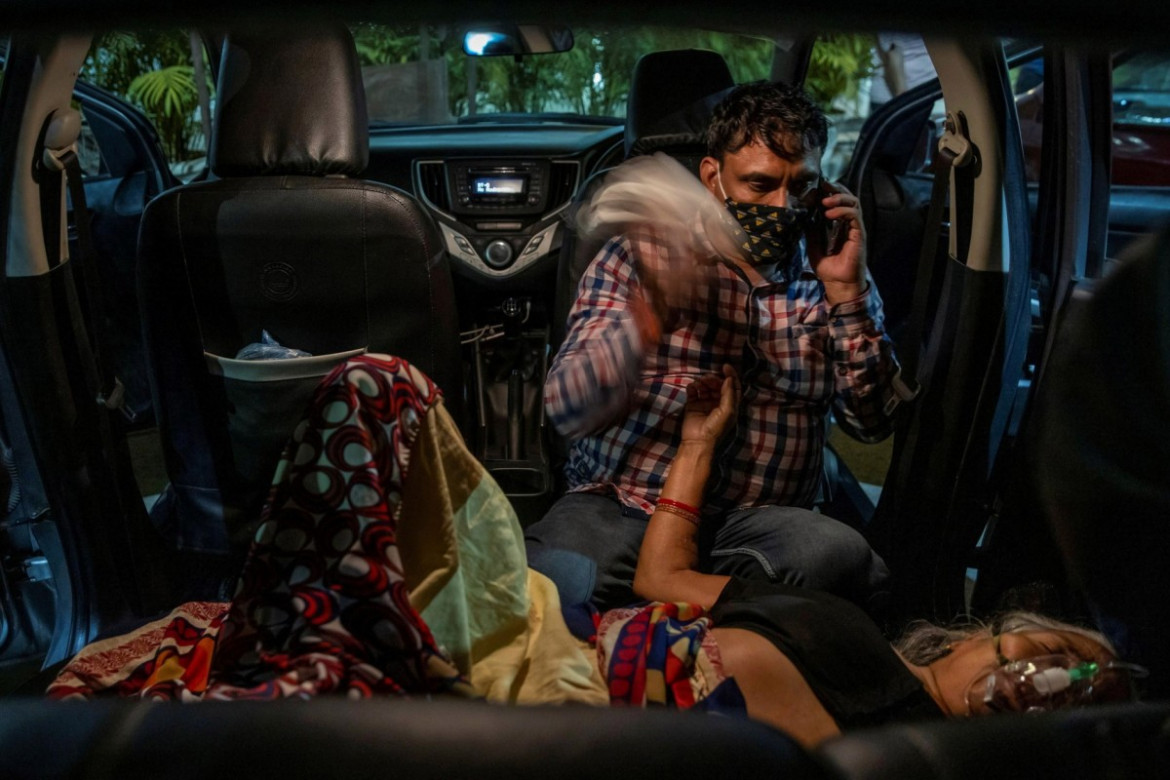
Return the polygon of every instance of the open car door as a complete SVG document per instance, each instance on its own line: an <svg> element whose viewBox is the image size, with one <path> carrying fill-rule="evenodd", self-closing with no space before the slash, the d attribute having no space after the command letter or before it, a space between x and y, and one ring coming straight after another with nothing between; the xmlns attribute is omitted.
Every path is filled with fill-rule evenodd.
<svg viewBox="0 0 1170 780"><path fill-rule="evenodd" d="M0 587L0 663L35 669L67 658L88 641L125 618L150 614L161 608L166 554L148 522L126 449L126 416L107 400L100 361L110 357L96 349L95 324L137 315L134 301L124 298L123 268L132 279L138 217L149 196L172 181L141 119L101 94L83 88L76 96L96 137L105 138L100 162L85 180L87 209L66 208L67 178L45 155L75 147L60 127L76 127L74 80L90 44L87 35L13 37L6 65L0 120L4 154L0 203L11 218L0 226L5 272L0 279L0 392L8 498L0 538L4 563ZM89 219L98 252L92 257L66 236L77 236L78 219ZM87 284L86 273L102 280L97 286Z"/></svg>
<svg viewBox="0 0 1170 780"><path fill-rule="evenodd" d="M945 118L933 116L936 88L924 83L875 112L860 139L848 179L861 196L870 234L872 270L880 290L890 301L891 327L910 387L918 385L918 396L902 405L890 468L868 535L894 571L897 602L902 617L951 617L967 610L967 569L988 517L986 492L1006 430L1010 427L1030 332L1030 226L1021 146L1002 47L995 41L929 41L925 43L937 70L945 106ZM939 141L942 137L959 164L940 164ZM928 217L932 200L943 218L931 226ZM936 176L947 176L949 187L931 190ZM923 242L931 248L920 257Z"/></svg>

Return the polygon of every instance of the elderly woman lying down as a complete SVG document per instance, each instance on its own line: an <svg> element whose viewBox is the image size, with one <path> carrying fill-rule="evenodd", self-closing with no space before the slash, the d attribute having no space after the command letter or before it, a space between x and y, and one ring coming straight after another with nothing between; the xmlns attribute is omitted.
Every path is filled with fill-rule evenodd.
<svg viewBox="0 0 1170 780"><path fill-rule="evenodd" d="M716 443L733 416L738 394L734 372L702 377L688 388L679 449L638 558L635 591L651 601L601 615L592 647L570 636L550 582L526 568L520 529L504 495L466 449L429 379L398 358L366 356L340 366L322 383L284 453L264 515L231 604L190 603L132 634L95 643L78 655L48 689L56 699L113 696L190 700L205 699L450 694L522 703L575 701L735 710L777 726L808 746L848 728L895 719L975 715L1004 710L1048 709L1127 697L1129 668L1097 633L1027 615L1010 616L997 627L952 632L926 626L895 651L861 610L834 596L776 584L738 580L695 572L701 500Z"/></svg>

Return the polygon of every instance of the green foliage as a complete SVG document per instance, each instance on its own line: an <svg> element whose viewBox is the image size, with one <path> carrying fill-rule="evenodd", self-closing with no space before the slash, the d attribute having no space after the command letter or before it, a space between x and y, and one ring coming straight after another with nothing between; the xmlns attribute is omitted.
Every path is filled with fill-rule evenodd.
<svg viewBox="0 0 1170 780"><path fill-rule="evenodd" d="M420 38L418 26L388 26L365 23L361 23L351 27L360 62L364 65L378 65L404 63L419 60Z"/></svg>
<svg viewBox="0 0 1170 780"><path fill-rule="evenodd" d="M104 33L96 39L81 69L80 77L121 97L142 110L158 130L168 159L173 162L189 159L194 155L189 148L191 139L201 131L198 122L198 93L193 75L189 34L183 30L148 31L130 32L117 31Z"/></svg>
<svg viewBox="0 0 1170 780"><path fill-rule="evenodd" d="M824 107L829 108L835 99L841 97L851 99L857 96L860 80L873 73L872 53L875 42L873 35L852 35L837 34L821 37L813 48L805 87L812 97Z"/></svg>
<svg viewBox="0 0 1170 780"><path fill-rule="evenodd" d="M642 54L654 51L684 48L710 49L722 53L738 82L767 78L771 65L773 45L768 40L696 30L644 28L583 28L574 30L575 44L571 51L559 55L529 56L518 63L502 58L488 59L482 70L486 75L482 105L502 111L563 110L585 115L621 117L624 113L635 63Z"/></svg>
<svg viewBox="0 0 1170 780"><path fill-rule="evenodd" d="M638 57L647 52L683 48L709 49L722 54L738 83L769 78L775 45L767 39L697 30L649 27L575 28L575 48L563 54L473 58L463 54L460 30L443 26L359 24L351 27L362 65L392 65L416 62L421 58L445 61L447 69L447 105L452 116L489 112L569 112L583 115L621 117L625 112L632 73ZM197 92L186 31L149 31L109 32L97 38L80 76L125 98L143 110L159 130L167 154L173 162L189 158L191 140L199 133ZM859 80L871 71L872 37L859 35L832 35L821 40L814 49L806 87L823 105L830 106L835 98L856 96Z"/></svg>
<svg viewBox="0 0 1170 780"><path fill-rule="evenodd" d="M142 74L131 82L127 94L132 99L137 101L148 110L168 116L181 116L193 98L197 97L193 66L188 65L174 65Z"/></svg>
<svg viewBox="0 0 1170 780"><path fill-rule="evenodd" d="M172 65L141 74L131 82L126 95L154 117L155 124L165 145L172 155L171 159L180 158L185 149L188 131L193 123L193 114L198 108L198 94L194 78L194 68L190 65Z"/></svg>
<svg viewBox="0 0 1170 780"><path fill-rule="evenodd" d="M725 58L738 82L767 78L771 65L773 45L769 40L695 30L663 28L574 28L575 45L569 52L521 57L469 57L463 53L460 32L452 28L427 27L429 57L446 60L448 75L448 101L451 114L460 116L475 112L517 112L521 113L568 112L584 115L620 117L624 114L633 68L639 56L650 51L680 48L701 48L719 51ZM352 27L362 65L395 64L413 61L420 56L419 28L363 24ZM474 96L468 93L469 70L474 79Z"/></svg>

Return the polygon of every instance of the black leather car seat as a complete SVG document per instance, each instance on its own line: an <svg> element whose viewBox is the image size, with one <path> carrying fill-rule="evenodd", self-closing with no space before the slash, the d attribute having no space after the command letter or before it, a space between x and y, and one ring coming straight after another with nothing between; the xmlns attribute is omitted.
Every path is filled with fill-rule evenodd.
<svg viewBox="0 0 1170 780"><path fill-rule="evenodd" d="M415 780L546 780L581 780L691 776L723 779L779 776L789 780L832 780L833 776L791 738L761 723L731 717L706 717L679 711L557 706L499 706L438 696L432 701L383 698L359 701L327 696L312 700L205 702L194 705L103 700L84 703L7 699L0 703L0 738L5 780L84 780L115 777L190 780L244 775L255 780L331 777L400 777Z"/></svg>
<svg viewBox="0 0 1170 780"><path fill-rule="evenodd" d="M148 204L139 236L138 283L148 361L170 486L151 510L156 525L178 549L241 556L253 532L278 458L314 384L346 356L362 351L395 353L407 359L438 382L456 419L461 421L462 391L458 329L452 280L440 237L431 219L410 195L393 187L357 180L368 161L368 115L354 42L346 28L325 25L310 32L229 35L223 53L210 164L216 179L171 189ZM263 331L286 347L307 351L314 357L291 360L237 361L236 354L246 345L261 341Z"/></svg>
<svg viewBox="0 0 1170 780"><path fill-rule="evenodd" d="M720 54L710 50L687 49L647 53L636 62L630 88L625 133L626 158L662 151L673 157L697 175L699 164L707 152L706 131L714 107L735 84L727 64Z"/></svg>
<svg viewBox="0 0 1170 780"><path fill-rule="evenodd" d="M1170 223L1143 241L1132 243L1110 274L1088 286L1082 281L1074 289L1036 399L1039 420L1035 466L1039 496L1072 579L1090 603L1095 618L1125 659L1145 665L1151 672L1144 688L1151 699L1170 700L1170 499Z"/></svg>
<svg viewBox="0 0 1170 780"><path fill-rule="evenodd" d="M706 129L715 105L736 85L727 64L720 54L711 50L686 49L648 53L637 60L631 82L624 139L625 158L662 152L674 158L697 175L700 162L706 154ZM558 348L564 336L568 313L575 299L577 285L586 268L609 237L595 237L587 241L579 239L570 218L563 240L558 268L551 333L553 351ZM580 190L569 213L588 200L603 180L608 169L594 173Z"/></svg>

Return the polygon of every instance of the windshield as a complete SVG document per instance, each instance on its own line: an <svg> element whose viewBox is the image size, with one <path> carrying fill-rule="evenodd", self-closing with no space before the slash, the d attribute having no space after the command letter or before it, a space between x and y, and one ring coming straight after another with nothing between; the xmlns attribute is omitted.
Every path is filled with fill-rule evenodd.
<svg viewBox="0 0 1170 780"><path fill-rule="evenodd" d="M407 27L360 23L352 28L362 66L371 124L408 124L508 120L537 121L549 119L590 117L624 119L631 76L636 60L647 52L685 48L713 49L724 56L737 83L769 78L775 46L770 40L727 33L657 27L573 28L574 47L568 52L515 57L470 57L462 50L462 30L453 26L424 25Z"/></svg>

